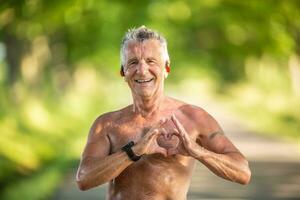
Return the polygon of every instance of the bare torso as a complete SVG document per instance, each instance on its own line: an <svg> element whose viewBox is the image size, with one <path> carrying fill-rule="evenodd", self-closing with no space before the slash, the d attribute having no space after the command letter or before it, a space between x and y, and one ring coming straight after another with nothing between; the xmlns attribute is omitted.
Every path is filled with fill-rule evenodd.
<svg viewBox="0 0 300 200"><path fill-rule="evenodd" d="M183 156L178 154L165 157L160 154L145 155L137 162L134 163L129 166L118 176L109 183L109 200L126 199L144 199L167 200L182 200L186 199L186 195L188 190L193 169L194 163L194 159L191 157ZM168 105L165 110L163 105L160 112L145 118L135 114L132 111L132 107L130 106L120 111L112 113L112 121L105 131L107 131L111 146L110 153L114 153L118 151L131 140L137 142L151 127L155 123L162 117L169 117L174 113L183 122L190 135L195 141L199 133L196 128L192 120L188 114L190 106L178 101L170 99L165 103ZM169 147L178 145L178 138L171 138L169 141L164 138L157 138L160 145L168 148Z"/></svg>
<svg viewBox="0 0 300 200"><path fill-rule="evenodd" d="M164 91L164 82L170 70L168 57L160 50L167 48L162 43L161 38L152 38L157 34L142 28L137 35L141 40L129 40L124 47L124 54L122 64L121 73L131 90L134 104L118 111L103 114L96 119L90 130L76 176L76 181L80 190L86 190L108 182L110 182L108 200L185 200L189 186L195 160L199 161L218 176L231 181L243 184L249 183L251 174L247 160L224 134L222 129L214 118L202 109L165 96ZM137 161L127 152L122 151L122 147L131 141L136 143L130 148L136 155L143 155L141 159Z"/></svg>

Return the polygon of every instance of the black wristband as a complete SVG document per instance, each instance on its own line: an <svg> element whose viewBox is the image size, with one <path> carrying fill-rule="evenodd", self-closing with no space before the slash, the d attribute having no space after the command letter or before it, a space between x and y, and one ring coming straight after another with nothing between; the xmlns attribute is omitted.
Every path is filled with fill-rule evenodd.
<svg viewBox="0 0 300 200"><path fill-rule="evenodd" d="M132 151L131 147L134 146L134 142L132 141L130 142L124 146L122 148L123 151L125 151L129 158L133 161L138 161L141 157L142 156L138 156Z"/></svg>

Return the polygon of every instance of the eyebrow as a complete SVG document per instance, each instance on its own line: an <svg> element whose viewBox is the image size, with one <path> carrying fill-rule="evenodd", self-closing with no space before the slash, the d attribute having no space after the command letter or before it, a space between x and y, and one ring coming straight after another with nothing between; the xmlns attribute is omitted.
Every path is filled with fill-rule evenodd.
<svg viewBox="0 0 300 200"><path fill-rule="evenodd" d="M138 61L138 58L137 57L133 57L133 58L128 59L127 64L128 64L133 61ZM147 62L149 60L154 60L156 61L159 60L154 57L150 57L146 58Z"/></svg>
<svg viewBox="0 0 300 200"><path fill-rule="evenodd" d="M158 60L154 57L149 57L147 58L145 59L147 60Z"/></svg>
<svg viewBox="0 0 300 200"><path fill-rule="evenodd" d="M126 62L129 63L130 63L130 62L138 60L136 57L130 59Z"/></svg>

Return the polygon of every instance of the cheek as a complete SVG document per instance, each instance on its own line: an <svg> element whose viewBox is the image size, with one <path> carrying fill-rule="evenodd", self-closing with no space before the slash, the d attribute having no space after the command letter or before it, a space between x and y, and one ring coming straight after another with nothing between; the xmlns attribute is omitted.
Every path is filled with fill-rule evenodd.
<svg viewBox="0 0 300 200"><path fill-rule="evenodd" d="M126 71L125 74L124 79L130 87L134 85L134 78L135 72L130 70Z"/></svg>
<svg viewBox="0 0 300 200"><path fill-rule="evenodd" d="M129 83L131 79L130 77L132 76L130 74L125 72L124 75L124 77L123 77L126 82Z"/></svg>
<svg viewBox="0 0 300 200"><path fill-rule="evenodd" d="M163 77L164 73L163 69L156 67L158 68L153 68L152 70L152 74L153 72L156 76Z"/></svg>
<svg viewBox="0 0 300 200"><path fill-rule="evenodd" d="M130 70L126 70L125 72L124 70L125 79L130 80L131 77L133 76L134 72Z"/></svg>

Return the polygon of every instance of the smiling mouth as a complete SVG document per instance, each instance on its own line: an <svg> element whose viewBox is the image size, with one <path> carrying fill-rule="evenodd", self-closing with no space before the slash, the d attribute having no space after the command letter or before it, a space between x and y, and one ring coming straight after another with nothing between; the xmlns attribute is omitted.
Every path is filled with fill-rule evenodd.
<svg viewBox="0 0 300 200"><path fill-rule="evenodd" d="M153 78L149 78L151 79L140 79L134 80L135 82L140 84L152 82L151 81L155 79Z"/></svg>

